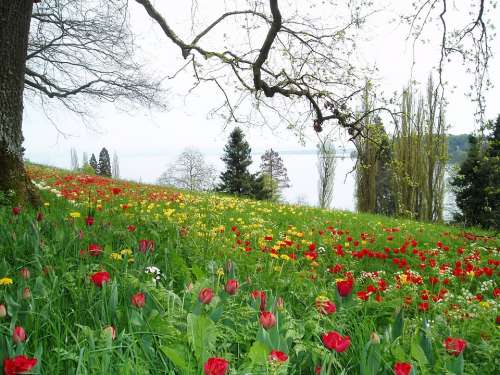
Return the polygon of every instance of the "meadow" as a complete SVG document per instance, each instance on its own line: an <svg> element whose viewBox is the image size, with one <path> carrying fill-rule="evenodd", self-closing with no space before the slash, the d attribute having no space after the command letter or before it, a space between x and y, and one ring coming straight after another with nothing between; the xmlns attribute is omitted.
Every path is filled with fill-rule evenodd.
<svg viewBox="0 0 500 375"><path fill-rule="evenodd" d="M500 374L500 268L499 239L489 232L378 216L271 203L212 194L190 193L95 176L75 175L70 172L31 165L28 172L41 191L42 207L0 207L0 331L0 356L5 374L248 374Z"/></svg>

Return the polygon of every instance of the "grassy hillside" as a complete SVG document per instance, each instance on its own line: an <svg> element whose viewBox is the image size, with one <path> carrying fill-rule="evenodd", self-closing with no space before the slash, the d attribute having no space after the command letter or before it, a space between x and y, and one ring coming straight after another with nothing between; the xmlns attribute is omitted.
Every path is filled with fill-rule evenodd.
<svg viewBox="0 0 500 375"><path fill-rule="evenodd" d="M23 365L34 374L394 374L496 374L500 355L499 281L500 269L499 240L477 231L466 233L457 228L375 216L268 203L207 194L193 194L93 176L75 176L65 171L31 166L31 177L41 188L44 205L37 211L26 208L0 207L0 326L3 338L0 342L0 358L8 369Z"/></svg>

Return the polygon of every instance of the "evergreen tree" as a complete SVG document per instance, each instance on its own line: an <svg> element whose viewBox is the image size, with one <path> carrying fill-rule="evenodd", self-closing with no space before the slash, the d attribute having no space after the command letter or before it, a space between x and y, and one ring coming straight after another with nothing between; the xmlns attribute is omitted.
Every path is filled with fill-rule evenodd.
<svg viewBox="0 0 500 375"><path fill-rule="evenodd" d="M487 228L492 228L496 229L500 228L500 115L494 126L492 133L486 138L484 143L477 137L471 135L469 138L470 146L466 160L461 165L459 171L451 183L455 191L457 207L462 211L454 215L456 220L463 222L467 225L478 225Z"/></svg>
<svg viewBox="0 0 500 375"><path fill-rule="evenodd" d="M95 155L92 153L89 164L92 168L96 174L99 174L99 170L97 161Z"/></svg>
<svg viewBox="0 0 500 375"><path fill-rule="evenodd" d="M255 191L255 177L247 170L252 162L251 157L251 149L248 143L244 138L244 134L240 128L236 127L229 136L229 140L224 149L224 155L222 158L226 165L226 170L220 175L221 183L218 187L219 191L240 196L253 196Z"/></svg>
<svg viewBox="0 0 500 375"><path fill-rule="evenodd" d="M261 173L267 175L272 180L266 179L262 180L266 183L268 189L270 189L271 199L279 200L280 194L282 189L290 187L290 181L287 174L287 170L283 163L283 161L278 152L274 151L272 148L266 151L261 157L261 163L260 167Z"/></svg>
<svg viewBox="0 0 500 375"><path fill-rule="evenodd" d="M109 177L111 177L111 163L109 154L106 148L104 147L103 147L99 155L99 159L98 170L99 170L98 174L102 176Z"/></svg>

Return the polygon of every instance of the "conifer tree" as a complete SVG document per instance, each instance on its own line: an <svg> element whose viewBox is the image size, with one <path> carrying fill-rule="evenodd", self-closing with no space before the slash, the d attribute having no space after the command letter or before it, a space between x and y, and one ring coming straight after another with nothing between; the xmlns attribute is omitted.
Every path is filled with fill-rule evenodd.
<svg viewBox="0 0 500 375"><path fill-rule="evenodd" d="M244 138L244 133L238 126L229 135L229 140L224 149L224 155L222 158L226 165L226 170L220 175L221 183L218 188L219 191L240 196L254 196L255 178L248 170L248 168L252 162L251 157L251 149L248 143Z"/></svg>
<svg viewBox="0 0 500 375"><path fill-rule="evenodd" d="M455 214L455 220L460 221L467 225L477 225L487 228L500 229L500 221L500 116L499 116L490 135L482 142L479 138L472 135L469 138L470 146L466 160L462 163L458 172L451 183L455 193L457 205L461 212Z"/></svg>
<svg viewBox="0 0 500 375"><path fill-rule="evenodd" d="M96 174L99 174L99 169L97 161L95 155L92 153L89 164L92 168Z"/></svg>
<svg viewBox="0 0 500 375"><path fill-rule="evenodd" d="M102 176L109 177L111 177L111 163L109 154L106 148L104 147L103 147L99 155L99 159L98 170L99 170L98 174Z"/></svg>

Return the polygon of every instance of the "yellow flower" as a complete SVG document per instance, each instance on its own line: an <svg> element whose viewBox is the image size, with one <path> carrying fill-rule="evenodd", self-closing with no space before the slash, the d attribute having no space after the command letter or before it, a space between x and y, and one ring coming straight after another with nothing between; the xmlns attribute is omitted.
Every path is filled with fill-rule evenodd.
<svg viewBox="0 0 500 375"><path fill-rule="evenodd" d="M79 218L81 216L80 212L75 212L77 211L69 213L69 216L73 218Z"/></svg>
<svg viewBox="0 0 500 375"><path fill-rule="evenodd" d="M45 208L46 207L50 206L50 203L46 202L44 204Z"/></svg>
<svg viewBox="0 0 500 375"><path fill-rule="evenodd" d="M274 258L279 258L279 255L275 253L270 253L270 256Z"/></svg>
<svg viewBox="0 0 500 375"><path fill-rule="evenodd" d="M316 302L320 303L329 301L329 298L326 296L322 295L318 295L316 298Z"/></svg>
<svg viewBox="0 0 500 375"><path fill-rule="evenodd" d="M224 275L224 271L223 268L219 267L221 268L218 268L216 273L218 277L220 277Z"/></svg>
<svg viewBox="0 0 500 375"><path fill-rule="evenodd" d="M483 308L488 309L491 307L489 303L490 302L484 301L482 301L479 303Z"/></svg>
<svg viewBox="0 0 500 375"><path fill-rule="evenodd" d="M13 284L13 280L11 278L5 277L0 279L0 284L1 286L5 285L9 285Z"/></svg>
<svg viewBox="0 0 500 375"><path fill-rule="evenodd" d="M288 255L284 254L280 256L280 258L286 261L290 260L290 257Z"/></svg>
<svg viewBox="0 0 500 375"><path fill-rule="evenodd" d="M132 250L128 249L124 249L120 251L120 254L124 256L131 256L133 254Z"/></svg>
<svg viewBox="0 0 500 375"><path fill-rule="evenodd" d="M119 253L114 253L114 252L110 254L110 259L115 260L121 260L123 259L121 254Z"/></svg>
<svg viewBox="0 0 500 375"><path fill-rule="evenodd" d="M475 276L475 272L473 271L469 271L468 273L467 271L467 276L468 276L472 278Z"/></svg>
<svg viewBox="0 0 500 375"><path fill-rule="evenodd" d="M279 272L281 272L282 271L282 267L280 266L275 266L274 269L274 271Z"/></svg>

